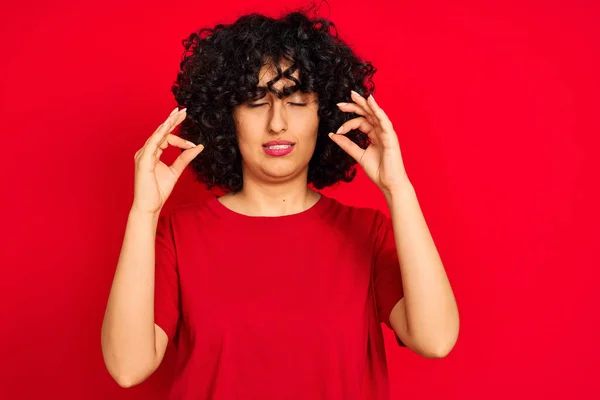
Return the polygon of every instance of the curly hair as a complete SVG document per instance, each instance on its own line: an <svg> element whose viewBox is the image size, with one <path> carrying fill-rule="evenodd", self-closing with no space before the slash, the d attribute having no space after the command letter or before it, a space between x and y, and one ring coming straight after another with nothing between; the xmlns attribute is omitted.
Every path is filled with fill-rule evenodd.
<svg viewBox="0 0 600 400"><path fill-rule="evenodd" d="M215 186L225 191L239 192L242 188L242 158L238 145L232 108L247 101L261 99L269 90L279 98L300 90L304 93L315 93L318 100L319 125L315 149L308 166L308 183L321 190L340 181L351 182L356 174L356 161L327 136L329 132L335 132L341 124L359 115L340 111L336 104L340 102L351 102L350 91L354 90L366 98L374 89L372 78L376 70L370 62L361 61L339 37L334 23L324 18L310 18L304 11L294 11L277 19L254 13L242 16L230 25L218 24L211 28L202 28L182 41L185 49L177 78L171 89L178 104L187 108L187 117L181 125L179 135L185 139L205 146L203 152L190 163L198 180L206 185L209 190ZM277 70L277 76L267 84L267 88L258 88L258 72L265 63L273 63ZM363 149L370 145L367 135L357 129L345 134ZM283 77L295 83L281 92L273 88L273 84ZM283 59L290 65L284 72L278 64ZM297 69L299 79L291 76Z"/></svg>

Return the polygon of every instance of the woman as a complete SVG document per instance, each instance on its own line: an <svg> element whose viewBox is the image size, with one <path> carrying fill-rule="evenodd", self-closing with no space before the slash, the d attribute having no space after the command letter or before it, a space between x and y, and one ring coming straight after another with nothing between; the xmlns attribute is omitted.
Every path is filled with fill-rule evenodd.
<svg viewBox="0 0 600 400"><path fill-rule="evenodd" d="M458 332L458 313L451 288L404 169L397 137L389 118L369 94L373 65L362 62L331 31L333 23L294 12L278 20L255 14L246 15L230 25L220 25L190 36L184 43L186 51L173 93L183 109L176 108L135 155L136 169L134 199L102 329L102 348L108 370L121 386L128 387L143 381L158 368L170 339L177 345L177 365L171 399L388 399L388 380L381 321L395 332L398 343L426 357L444 357L454 345ZM344 205L313 190L353 179L357 162L386 197L392 218L372 209ZM217 186L228 193L199 204L182 206L158 216L184 168L191 163L199 179L210 188ZM180 147L183 153L168 167L158 159L168 145ZM180 137L170 133L180 125Z"/></svg>

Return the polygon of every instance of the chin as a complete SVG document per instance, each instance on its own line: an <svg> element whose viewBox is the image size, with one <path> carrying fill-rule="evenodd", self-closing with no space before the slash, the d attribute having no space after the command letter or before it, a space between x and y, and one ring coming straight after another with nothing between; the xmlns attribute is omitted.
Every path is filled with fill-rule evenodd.
<svg viewBox="0 0 600 400"><path fill-rule="evenodd" d="M267 168L263 169L263 173L268 177L277 179L278 178L284 178L296 175L300 170L299 168L287 168L281 167L283 168Z"/></svg>
<svg viewBox="0 0 600 400"><path fill-rule="evenodd" d="M298 163L291 160L277 159L279 160L270 160L270 162L263 164L261 168L262 172L267 176L274 179L281 178L279 179L298 175L302 171L307 168L308 164L302 165Z"/></svg>

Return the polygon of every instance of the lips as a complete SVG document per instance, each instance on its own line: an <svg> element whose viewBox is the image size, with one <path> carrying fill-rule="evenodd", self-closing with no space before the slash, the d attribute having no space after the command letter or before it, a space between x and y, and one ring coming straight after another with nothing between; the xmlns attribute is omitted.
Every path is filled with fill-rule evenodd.
<svg viewBox="0 0 600 400"><path fill-rule="evenodd" d="M280 146L293 146L294 144L293 142L282 140L273 140L263 144L263 147Z"/></svg>
<svg viewBox="0 0 600 400"><path fill-rule="evenodd" d="M283 156L288 154L292 151L294 147L294 143L289 141L279 140L273 140L263 144L263 148L265 153L271 156Z"/></svg>

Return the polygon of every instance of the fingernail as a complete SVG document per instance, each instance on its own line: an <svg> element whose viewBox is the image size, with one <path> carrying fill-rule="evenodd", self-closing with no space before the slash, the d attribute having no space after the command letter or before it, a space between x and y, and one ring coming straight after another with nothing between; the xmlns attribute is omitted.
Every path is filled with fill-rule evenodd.
<svg viewBox="0 0 600 400"><path fill-rule="evenodd" d="M174 115L178 110L178 107L174 107L176 108L170 113L170 116Z"/></svg>
<svg viewBox="0 0 600 400"><path fill-rule="evenodd" d="M349 103L341 102L336 104L339 106L345 106Z"/></svg>
<svg viewBox="0 0 600 400"><path fill-rule="evenodd" d="M331 137L335 134L331 132L327 135L331 138L333 138Z"/></svg>
<svg viewBox="0 0 600 400"><path fill-rule="evenodd" d="M340 126L336 133L337 134L338 134L342 132L344 127L342 126Z"/></svg>
<svg viewBox="0 0 600 400"><path fill-rule="evenodd" d="M353 90L351 92L355 94L357 96L362 97L359 93Z"/></svg>
<svg viewBox="0 0 600 400"><path fill-rule="evenodd" d="M180 110L180 112L184 112L188 109L186 108L184 108Z"/></svg>
<svg viewBox="0 0 600 400"><path fill-rule="evenodd" d="M189 141L186 141L187 144L193 147L196 147L197 145Z"/></svg>

